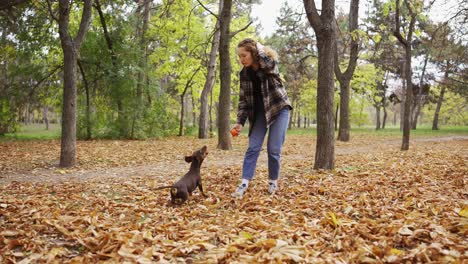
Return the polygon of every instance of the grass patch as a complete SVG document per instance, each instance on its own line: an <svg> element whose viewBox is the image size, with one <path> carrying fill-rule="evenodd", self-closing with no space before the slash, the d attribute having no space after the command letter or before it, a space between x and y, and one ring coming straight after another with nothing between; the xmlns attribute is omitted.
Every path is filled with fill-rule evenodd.
<svg viewBox="0 0 468 264"><path fill-rule="evenodd" d="M417 137L420 136L447 136L464 135L468 135L468 126L450 126L442 127L438 130L432 130L432 128L429 124L425 126L420 126L415 130L411 130L410 137L413 136ZM375 127L367 126L352 128L350 132L351 138L353 135L364 136L362 135L385 136L402 136L402 132L398 126L393 126L385 128L386 129L375 130ZM314 136L318 133L315 127L312 128L294 128L287 131L287 135L312 135ZM337 136L337 130L334 135Z"/></svg>
<svg viewBox="0 0 468 264"><path fill-rule="evenodd" d="M41 124L23 125L18 133L7 134L0 138L0 141L27 140L46 140L59 139L61 130L60 124L50 124L49 130L45 130L45 125ZM468 126L443 126L438 130L432 130L431 125L422 125L415 130L411 130L410 137L439 136L449 136L464 135L468 136ZM365 126L361 127L353 127L350 132L351 136L363 136L367 135L378 136L387 136L391 137L402 136L402 131L400 131L399 126L392 126L379 130L375 130L375 127L371 126ZM315 136L317 135L317 131L315 127L309 128L298 128L288 129L287 134L290 135L310 135ZM185 136L198 137L198 127L189 127L186 131ZM247 136L249 130L248 125L242 130L241 134ZM337 136L337 132L335 132L335 137ZM215 130L215 134L217 134L217 130Z"/></svg>
<svg viewBox="0 0 468 264"><path fill-rule="evenodd" d="M24 125L21 127L19 132L15 133L9 133L2 137L0 137L0 141L26 140L44 140L59 139L61 135L61 129L60 124L49 124L49 130L46 129L44 124L31 124L29 125Z"/></svg>

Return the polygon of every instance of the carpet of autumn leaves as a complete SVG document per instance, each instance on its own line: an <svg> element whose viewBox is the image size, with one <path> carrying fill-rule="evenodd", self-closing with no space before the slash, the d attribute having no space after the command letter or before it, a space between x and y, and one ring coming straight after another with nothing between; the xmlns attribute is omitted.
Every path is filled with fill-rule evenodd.
<svg viewBox="0 0 468 264"><path fill-rule="evenodd" d="M348 143L336 142L336 168L332 171L312 171L315 137L294 135L287 138L284 149L279 193L271 197L267 192L267 164L265 151L261 154L256 176L242 200L229 197L239 181L242 160L247 141L244 135L233 140L234 149L230 151L216 150L216 139L202 140L187 137L140 141L94 141L78 142L78 165L70 169L57 168L60 146L58 141L0 142L0 263L78 263L101 262L166 263L371 263L466 263L468 259L468 191L467 187L468 137L432 138L419 138L412 141L409 152L399 151L401 139L396 137L356 136ZM188 170L189 165L183 161L183 156L206 144L210 152L202 167L202 176L207 199L196 192L185 205L170 206L168 190L154 191L159 186L174 182Z"/></svg>

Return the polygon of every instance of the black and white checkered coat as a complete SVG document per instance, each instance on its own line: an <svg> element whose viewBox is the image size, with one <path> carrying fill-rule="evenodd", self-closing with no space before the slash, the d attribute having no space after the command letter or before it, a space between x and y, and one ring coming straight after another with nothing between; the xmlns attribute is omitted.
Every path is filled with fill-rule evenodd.
<svg viewBox="0 0 468 264"><path fill-rule="evenodd" d="M265 54L261 52L259 62L260 66L257 75L261 82L261 90L263 98L267 128L274 122L280 111L285 107L293 108L288 97L286 90L280 77L276 61ZM240 73L240 86L238 110L237 119L237 123L244 125L248 118L250 125L249 136L255 122L254 103L254 92L253 83L250 78L247 70L244 66Z"/></svg>

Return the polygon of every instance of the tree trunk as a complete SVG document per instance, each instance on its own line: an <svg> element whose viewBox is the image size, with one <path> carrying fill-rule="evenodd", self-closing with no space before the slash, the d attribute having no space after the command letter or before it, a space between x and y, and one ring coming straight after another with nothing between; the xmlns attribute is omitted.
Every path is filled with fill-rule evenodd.
<svg viewBox="0 0 468 264"><path fill-rule="evenodd" d="M403 134L403 138L402 143L401 150L409 150L410 130L411 110L413 90L412 89L412 80L411 75L412 77L411 62L411 45L406 46L406 91L404 111Z"/></svg>
<svg viewBox="0 0 468 264"><path fill-rule="evenodd" d="M415 103L413 110L414 112L412 116L412 128L414 131L417 127L417 124L420 113L420 110L424 102L423 101L423 91L424 77L428 60L429 58L429 53L427 53L425 58L423 67L419 84L419 87L417 96L414 101Z"/></svg>
<svg viewBox="0 0 468 264"><path fill-rule="evenodd" d="M293 122L295 114L295 109L297 106L297 105L294 98L291 98L292 102L291 102L294 107L290 111L289 122L288 126L288 130L291 130L294 122Z"/></svg>
<svg viewBox="0 0 468 264"><path fill-rule="evenodd" d="M63 72L64 82L61 139L61 144L60 167L72 167L76 162L76 98L77 93L76 78L76 64L81 43L88 29L91 19L91 14L92 0L85 0L83 12L79 29L76 38L72 39L69 32L69 28L70 4L69 0L59 0L59 34L64 57Z"/></svg>
<svg viewBox="0 0 468 264"><path fill-rule="evenodd" d="M301 127L301 118L300 111L296 111L297 114L296 119L297 117L297 122L296 127L299 128Z"/></svg>
<svg viewBox="0 0 468 264"><path fill-rule="evenodd" d="M358 54L358 47L359 49L358 41L355 37L351 38L350 51L350 57L346 71L342 74L339 65L338 51L335 47L334 61L335 65L334 66L335 75L340 83L340 115L338 135L337 140L346 142L350 140L350 126L349 109L350 87L350 82L354 73L357 64ZM349 21L349 32L352 33L358 28L358 22L359 0L353 0L350 2Z"/></svg>
<svg viewBox="0 0 468 264"><path fill-rule="evenodd" d="M213 93L211 89L210 94L210 100L209 117L210 120L209 125L210 131L210 135L213 135L213 116L212 112L213 106Z"/></svg>
<svg viewBox="0 0 468 264"><path fill-rule="evenodd" d="M48 107L46 104L43 108L43 118L46 128L46 130L49 130L49 124L48 111Z"/></svg>
<svg viewBox="0 0 468 264"><path fill-rule="evenodd" d="M179 132L178 136L182 136L184 135L183 131L184 129L184 125L185 107L185 95L189 87L190 88L192 86L193 80L195 76L201 68L201 66L199 66L193 73L190 78L187 82L185 86L184 90L180 96L181 110L180 123L179 128Z"/></svg>
<svg viewBox="0 0 468 264"><path fill-rule="evenodd" d="M213 38L211 45L211 49L209 57L208 66L208 71L206 79L203 90L201 96L200 101L201 107L200 105L199 128L199 133L198 137L201 139L205 139L208 138L209 119L208 116L208 96L211 92L214 85L215 77L215 72L217 53L219 48L220 36L220 21L218 18L215 26ZM223 0L219 1L219 9L218 13L220 13L222 9L223 4Z"/></svg>
<svg viewBox="0 0 468 264"><path fill-rule="evenodd" d="M350 140L350 135L349 131L350 131L349 109L350 87L350 80L342 78L340 82L340 112L338 136L337 139L340 141L346 142Z"/></svg>
<svg viewBox="0 0 468 264"><path fill-rule="evenodd" d="M376 130L380 130L381 126L380 115L380 107L378 106L374 107L376 108Z"/></svg>
<svg viewBox="0 0 468 264"><path fill-rule="evenodd" d="M190 90L192 91L191 95L192 109L192 122L191 126L194 127L195 127L197 123L196 110L195 112L196 105L195 98L193 92L193 88Z"/></svg>
<svg viewBox="0 0 468 264"><path fill-rule="evenodd" d="M405 1L405 4L410 14L410 23L406 33L406 39L401 35L400 30L400 7L399 0L396 0L395 23L396 24L394 34L399 41L405 49L405 69L404 69L406 81L406 90L404 103L403 128L403 134L401 150L408 150L409 146L411 119L411 109L413 93L412 86L411 51L412 49L412 36L416 19L416 15L413 10L408 1Z"/></svg>
<svg viewBox="0 0 468 264"><path fill-rule="evenodd" d="M444 95L446 88L447 87L443 86L440 93L436 108L433 120L432 130L439 130L438 123L439 115L442 104L443 103Z"/></svg>
<svg viewBox="0 0 468 264"><path fill-rule="evenodd" d="M134 99L133 114L130 136L132 139L136 138L136 131L139 131L141 127L141 121L145 107L143 103L143 88L147 78L147 73L146 75L147 67L147 42L145 37L148 26L148 22L150 17L150 7L151 1L144 0L140 2L136 12L139 15L141 9L143 8L142 19L142 24L137 27L136 34L136 38L139 39L139 47L141 54L138 64L139 64L139 70L137 74L136 91L136 95Z"/></svg>
<svg viewBox="0 0 468 264"><path fill-rule="evenodd" d="M90 102L89 85L85 74L84 69L80 60L77 60L78 65L83 79L85 89L86 99L86 115L85 119L86 129L86 138L84 139L88 140L91 139L92 135L91 134L92 129L91 126Z"/></svg>
<svg viewBox="0 0 468 264"><path fill-rule="evenodd" d="M99 0L95 0L96 2L95 8L97 9L100 19L101 24L106 42L108 50L110 54L112 66L112 70L110 76L110 81L111 81L110 85L112 90L114 91L117 103L117 110L118 116L117 118L119 126L120 131L119 132L121 136L128 136L126 131L126 127L124 125L126 117L124 116L123 103L123 99L119 91L115 90L119 87L115 84L118 78L117 73L119 69L117 67L117 57L116 53L113 48L113 43L107 28L106 20L102 11Z"/></svg>
<svg viewBox="0 0 468 264"><path fill-rule="evenodd" d="M385 102L384 101L383 110L384 114L383 116L382 125L382 129L385 129L387 116L387 111L385 106Z"/></svg>
<svg viewBox="0 0 468 264"><path fill-rule="evenodd" d="M182 136L184 135L183 130L184 132L184 126L185 108L185 98L186 88L183 93L180 96L180 103L181 105L180 116L179 131L178 136Z"/></svg>
<svg viewBox="0 0 468 264"><path fill-rule="evenodd" d="M320 16L315 6L315 2L311 0L304 0L304 4L308 19L316 34L318 51L318 75L317 100L317 142L316 147L314 169L334 169L334 58L336 45L335 42L335 16L334 12L335 8L334 0L329 1L325 0L322 1L322 10Z"/></svg>
<svg viewBox="0 0 468 264"><path fill-rule="evenodd" d="M220 77L221 85L219 99L219 103L218 120L219 124L218 131L218 148L224 150L228 150L232 148L230 134L230 92L231 74L230 47L230 29L232 0L225 0L220 17L220 45L219 49L220 63Z"/></svg>
<svg viewBox="0 0 468 264"><path fill-rule="evenodd" d="M338 125L339 115L338 117L340 105L339 102L336 107L335 116L335 131L339 130L338 129Z"/></svg>
<svg viewBox="0 0 468 264"><path fill-rule="evenodd" d="M440 110L444 99L444 95L446 88L446 82L448 81L450 65L449 61L447 61L447 63L444 75L444 80L445 82L442 86L439 97L434 115L433 121L432 130L439 130L438 123Z"/></svg>

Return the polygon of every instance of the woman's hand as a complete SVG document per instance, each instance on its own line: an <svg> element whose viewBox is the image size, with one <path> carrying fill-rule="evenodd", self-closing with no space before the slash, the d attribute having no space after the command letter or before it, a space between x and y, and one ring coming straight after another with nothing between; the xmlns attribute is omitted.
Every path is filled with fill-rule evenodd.
<svg viewBox="0 0 468 264"><path fill-rule="evenodd" d="M231 135L234 137L238 135L239 135L242 130L243 126L240 124L236 124L231 130Z"/></svg>

